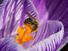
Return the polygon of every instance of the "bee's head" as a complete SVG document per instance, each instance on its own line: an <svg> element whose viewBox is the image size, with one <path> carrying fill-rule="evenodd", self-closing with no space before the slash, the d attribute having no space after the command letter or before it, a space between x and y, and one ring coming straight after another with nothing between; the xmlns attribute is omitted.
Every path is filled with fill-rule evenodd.
<svg viewBox="0 0 68 51"><path fill-rule="evenodd" d="M35 19L33 19L29 17L30 18L27 18L24 22L24 24L29 25L30 25L30 26L32 30L32 31L37 30L38 26L38 21Z"/></svg>

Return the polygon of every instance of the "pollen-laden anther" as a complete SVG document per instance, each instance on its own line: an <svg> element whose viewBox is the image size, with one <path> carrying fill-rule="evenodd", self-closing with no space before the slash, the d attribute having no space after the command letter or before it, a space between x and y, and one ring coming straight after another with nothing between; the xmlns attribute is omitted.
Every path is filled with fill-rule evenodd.
<svg viewBox="0 0 68 51"><path fill-rule="evenodd" d="M36 20L32 20L32 18L28 18L24 21L24 25L22 27L20 26L18 27L17 32L18 33L16 37L16 42L20 44L25 44L23 43L28 42L34 39L34 37L30 35L32 32L37 30L38 26L38 22Z"/></svg>

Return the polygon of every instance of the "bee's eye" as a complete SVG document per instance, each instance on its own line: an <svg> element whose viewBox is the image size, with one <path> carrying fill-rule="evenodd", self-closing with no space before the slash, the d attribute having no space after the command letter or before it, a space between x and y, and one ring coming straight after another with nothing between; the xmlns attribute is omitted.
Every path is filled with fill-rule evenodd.
<svg viewBox="0 0 68 51"><path fill-rule="evenodd" d="M0 4L2 4L3 0L0 0Z"/></svg>

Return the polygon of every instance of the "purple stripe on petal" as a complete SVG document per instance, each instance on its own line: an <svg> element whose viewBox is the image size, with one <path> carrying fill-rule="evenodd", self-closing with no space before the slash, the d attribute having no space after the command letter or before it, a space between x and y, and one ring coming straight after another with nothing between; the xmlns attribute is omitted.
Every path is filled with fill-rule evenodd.
<svg viewBox="0 0 68 51"><path fill-rule="evenodd" d="M13 42L10 42L11 39L9 39L5 38L1 43L0 41L0 51L17 51L16 46Z"/></svg>

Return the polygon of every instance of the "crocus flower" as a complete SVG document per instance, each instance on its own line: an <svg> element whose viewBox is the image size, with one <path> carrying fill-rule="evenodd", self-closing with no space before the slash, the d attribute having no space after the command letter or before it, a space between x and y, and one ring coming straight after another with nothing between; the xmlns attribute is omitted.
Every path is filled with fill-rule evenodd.
<svg viewBox="0 0 68 51"><path fill-rule="evenodd" d="M0 32L0 42L1 40L0 45L0 51L56 51L60 45L62 40L63 40L64 32L64 27L62 23L62 22L55 20L57 21L53 20L49 20L48 17L49 14L47 9L45 5L45 0L39 0L41 1L37 0L7 0L7 2L4 7L0 17L1 17L1 22L0 27L1 25ZM28 17L27 12L33 16L31 17L33 17L37 19L38 19L39 27L38 26L38 30L35 34L35 32L30 33L34 36L35 35L36 35L34 40L33 40L29 42L27 42L22 45L18 44L15 40L15 37L17 33L17 28L19 25L22 26L25 19Z"/></svg>

